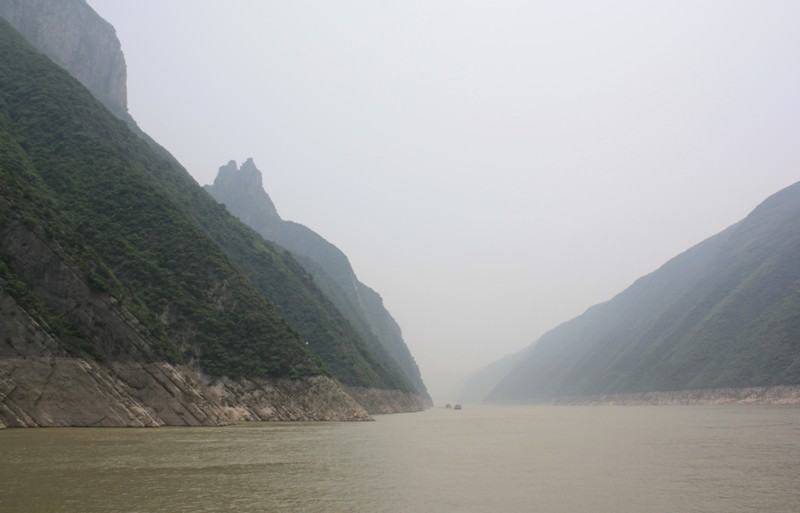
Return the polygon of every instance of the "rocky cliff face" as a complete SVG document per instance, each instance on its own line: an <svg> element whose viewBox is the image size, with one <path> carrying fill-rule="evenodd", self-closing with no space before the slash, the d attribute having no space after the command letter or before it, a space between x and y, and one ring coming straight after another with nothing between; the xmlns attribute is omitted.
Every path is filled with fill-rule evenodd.
<svg viewBox="0 0 800 513"><path fill-rule="evenodd" d="M428 400L418 394L394 390L358 387L346 387L348 394L352 397L371 414L391 414L405 412L417 412L422 411L431 406Z"/></svg>
<svg viewBox="0 0 800 513"><path fill-rule="evenodd" d="M280 255L214 203L178 165L160 156L117 121L61 69L33 49L6 21L0 18L0 83L0 255L0 427L33 426L92 426L222 425L245 420L366 420L370 416L334 379L324 376L298 336L228 261L234 250L224 253L207 232L194 228L190 219L203 216L212 220L208 233L241 236L241 246L268 262L283 262ZM115 248L102 246L119 234L139 236ZM181 240L180 251L164 251L158 243ZM182 316L199 308L205 313L197 324ZM145 268L166 279L137 280ZM138 201L122 216L114 210L132 200ZM171 213L155 222L141 222L143 217ZM162 261L167 255L186 262L178 265ZM269 368L252 367L272 355ZM230 372L220 365L231 361L240 368ZM282 277L283 268L276 266L269 277ZM139 294L149 286L156 287L149 298ZM180 272L191 267L193 276L180 276ZM109 230L103 224L124 223Z"/></svg>
<svg viewBox="0 0 800 513"><path fill-rule="evenodd" d="M276 229L283 221L270 197L265 193L263 183L262 174L256 167L252 159L248 159L239 169L235 161L231 160L225 165L220 167L213 186L208 186L204 188L214 196L223 197L231 202L227 209L238 211L242 215L238 217L246 224L252 227L255 223L266 223L276 225ZM235 197L232 193L224 193L236 191Z"/></svg>
<svg viewBox="0 0 800 513"><path fill-rule="evenodd" d="M76 358L42 356L38 357L0 359L0 427L55 427L78 426L109 427L218 426L250 421L371 421L370 415L332 379L321 376L301 379L254 380L206 379L190 368L162 363L116 363L107 366Z"/></svg>
<svg viewBox="0 0 800 513"><path fill-rule="evenodd" d="M91 360L69 356L58 336L43 317L36 318L9 293L14 284L0 276L0 427L60 426L118 426L133 427L166 425L209 426L256 420L369 420L369 414L334 380L321 376L298 379L249 379L209 378L188 365L171 365L154 355L147 330L113 297L90 290L85 270L74 264L58 243L52 240L38 227L25 222L0 194L0 218L4 219L0 233L0 255L5 256L4 265L13 267L14 274L25 278L37 293L71 325L80 327L84 339L92 341L103 355L99 360Z"/></svg>
<svg viewBox="0 0 800 513"><path fill-rule="evenodd" d="M401 329L385 307L379 294L359 281L346 255L334 245L312 230L303 225L281 219L271 199L263 187L262 176L252 159L248 159L239 169L234 160L221 167L213 185L204 187L212 196L243 222L251 227L266 239L273 241L289 250L304 266L314 278L315 282L332 301L365 340L373 340L387 354L393 365L397 365L417 392L418 398L414 400L409 398L401 399L388 392L356 393L364 399L359 401L372 413L385 413L394 407L399 411L416 411L432 404L416 363L402 337ZM386 398L385 406L381 406L378 397Z"/></svg>
<svg viewBox="0 0 800 513"><path fill-rule="evenodd" d="M280 255L229 216L205 195L175 161L132 141L109 116L63 73L24 44L4 20L0 20L0 37L9 66L0 71L4 84L24 83L1 91L5 122L0 126L0 306L0 426L89 426L219 425L248 420L367 420L370 414L335 380L315 372L307 348L293 352L288 346L297 335L285 321L258 309L267 305L252 295L253 289L237 294L233 291L248 287L243 276L233 276L216 251L223 248L230 259L243 247L263 260L265 251L279 268L264 269L273 285L278 278L293 307L303 311L306 321L316 312L302 300L318 301L313 286L304 295L290 288L308 277L304 270L288 277L299 266L281 250ZM126 111L124 61L113 28L97 16L83 0L0 0L0 15L19 29L28 41L69 72L152 147L157 146L139 131ZM210 272L206 279L191 279L194 294L182 297L180 305L170 304L171 290L162 290L160 307L151 315L146 304L122 291L144 266L156 270L165 252L154 245L161 230L186 230L178 212L188 213L189 218L211 220L203 231L183 232L190 242L207 234L221 245L196 256L184 245L179 255L202 262L192 273ZM68 225L75 217L59 209L77 206L75 199L66 198L81 179L81 197L91 196L96 207L108 190L85 191L96 183L135 184L146 199L177 197L176 203L134 208L122 218L111 212L127 196L119 197L84 220L100 220L94 232L85 221L78 237ZM150 242L130 260L116 249L108 254L96 244L111 239L97 236L106 221L136 220L142 213L168 211L173 217L146 225L145 233L156 225L160 228L131 243ZM419 410L417 397L400 391L354 387L375 412ZM227 311L226 335L217 332L221 325L207 319L201 330L181 316L205 300L210 314ZM101 178L109 163L78 179L92 164L83 158L99 146L106 148L100 159L116 156L113 173ZM261 363L264 348L286 344L273 355L269 372L248 363ZM216 363L243 362L245 374L225 374ZM88 148L78 148L85 140L70 142L71 134L86 132L93 141ZM235 353L226 354L226 347L244 331L249 331ZM239 314L269 330L252 332L253 325L231 320ZM267 284L258 270L250 269L249 283ZM142 179L135 170L157 166L159 171ZM132 154L142 157L137 166L127 167ZM260 191L260 172L250 173ZM213 366L211 374L202 374L203 363ZM65 128L79 119L86 125ZM20 129L17 119L35 130ZM256 376L292 375L294 379ZM18 92L36 90L23 99ZM265 214L278 216L272 205ZM148 260L132 262L146 253ZM36 87L29 80L38 73ZM282 372L294 364L294 373ZM402 378L394 381L408 389ZM113 254L123 259L112 264ZM223 225L225 237L216 232ZM393 370L383 377L391 381ZM115 233L133 233L128 228Z"/></svg>
<svg viewBox="0 0 800 513"><path fill-rule="evenodd" d="M115 29L103 19L83 0L0 0L0 17L4 18L38 49L57 64L68 71L86 87L110 110L118 117L127 118L126 64Z"/></svg>

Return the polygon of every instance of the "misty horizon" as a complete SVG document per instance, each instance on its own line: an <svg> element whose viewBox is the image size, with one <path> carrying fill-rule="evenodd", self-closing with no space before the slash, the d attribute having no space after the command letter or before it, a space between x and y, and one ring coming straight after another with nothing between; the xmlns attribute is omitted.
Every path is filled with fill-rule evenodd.
<svg viewBox="0 0 800 513"><path fill-rule="evenodd" d="M0 0L0 511L162 512L532 512L662 513L700 511L797 513L800 495L800 147L800 37L797 2L556 2L416 0L398 3L247 0L212 1Z"/></svg>
<svg viewBox="0 0 800 513"><path fill-rule="evenodd" d="M90 5L116 28L127 60L129 111L143 129L175 155L201 185L212 183L219 165L252 157L264 176L264 185L282 217L309 226L345 252L362 282L378 291L399 324L435 400L446 403L466 374L531 344L544 333L614 295L681 252L742 219L765 198L800 179L798 136L800 47L794 24L800 5L777 1L766 7L744 2L645 4L621 1L605 7L518 3L407 2L400 5L236 2L232 4L186 2L121 4L104 0L89 0Z"/></svg>

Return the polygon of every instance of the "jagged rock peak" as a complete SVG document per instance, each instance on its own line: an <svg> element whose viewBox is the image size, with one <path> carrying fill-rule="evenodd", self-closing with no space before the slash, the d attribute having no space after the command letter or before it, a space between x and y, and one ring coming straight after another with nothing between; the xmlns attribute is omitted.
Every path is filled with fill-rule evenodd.
<svg viewBox="0 0 800 513"><path fill-rule="evenodd" d="M262 180L262 174L257 168L252 158L248 158L242 165L240 169L240 173L244 178L249 179L257 180L259 186L261 186Z"/></svg>
<svg viewBox="0 0 800 513"><path fill-rule="evenodd" d="M400 328L385 307L379 294L358 280L346 255L334 245L307 227L297 223L282 220L278 215L274 205L262 187L261 174L252 159L248 159L239 169L234 160L221 167L213 185L207 185L206 190L220 203L224 204L229 212L251 227L265 239L276 243L291 252L313 277L315 281L360 334L362 339L373 345L374 351L384 357L387 368L396 368L416 391L419 397L410 402L396 398L388 401L385 395L380 401L395 404L395 411L416 411L432 404L418 367L402 337ZM366 395L356 394L358 403L373 405L377 404L371 392ZM371 407L375 413L380 412L381 408Z"/></svg>
<svg viewBox="0 0 800 513"><path fill-rule="evenodd" d="M126 117L127 111L126 64L114 27L102 18L83 0L0 0L0 15L19 31L25 38L57 64L68 71L86 87L110 110L118 117Z"/></svg>
<svg viewBox="0 0 800 513"><path fill-rule="evenodd" d="M265 215L277 219L281 219L271 199L264 189L261 171L256 166L252 158L248 158L241 167L238 167L236 161L232 160L219 168L218 174L214 181L214 185L205 187L219 202L226 204L230 208L235 206L230 203L234 201L240 204L245 204Z"/></svg>
<svg viewBox="0 0 800 513"><path fill-rule="evenodd" d="M235 160L231 160L225 165L220 167L218 174L214 182L214 187L237 188L244 190L255 188L259 190L263 190L262 174L256 167L252 158L248 158L243 165L239 168Z"/></svg>

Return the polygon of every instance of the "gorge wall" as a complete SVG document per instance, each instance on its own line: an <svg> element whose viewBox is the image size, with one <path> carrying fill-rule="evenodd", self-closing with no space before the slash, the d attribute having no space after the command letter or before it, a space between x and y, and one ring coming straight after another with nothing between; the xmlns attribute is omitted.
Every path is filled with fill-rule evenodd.
<svg viewBox="0 0 800 513"><path fill-rule="evenodd" d="M265 238L289 250L313 277L315 282L355 329L360 337L372 346L377 355L381 355L386 365L398 368L413 387L418 398L401 400L389 389L380 394L378 389L364 397L364 404L373 405L367 409L374 413L387 413L390 405L402 408L395 411L417 411L433 404L415 360L403 338L400 327L385 307L379 294L359 280L346 255L336 246L306 226L282 219L263 185L262 173L250 158L239 167L234 160L220 168L213 185L206 185L205 189L234 215ZM385 406L379 406L378 396L388 398Z"/></svg>
<svg viewBox="0 0 800 513"><path fill-rule="evenodd" d="M795 183L766 198L744 219L666 262L657 270L641 278L609 301L593 306L579 316L547 332L526 352L487 397L491 401L505 402L546 401L556 398L596 397L660 399L710 397L709 402L751 396L751 390L792 390L772 387L800 387L800 303L800 183Z"/></svg>
<svg viewBox="0 0 800 513"><path fill-rule="evenodd" d="M90 426L222 425L247 420L367 420L370 414L335 380L325 374L293 328L275 312L264 295L269 288L303 312L302 320L338 334L331 354L364 354L350 344L338 320L322 324L316 319L331 319L334 312L320 299L321 293L283 250L267 244L217 206L172 158L125 131L62 72L20 42L17 33L0 19L0 42L7 65L0 78L0 266L0 426ZM125 118L124 61L113 30L81 0L58 2L0 0L0 16L11 19L39 49L74 75L119 118ZM351 386L370 399L369 408L380 413L421 408L399 390L367 384L393 381L405 389L402 378L367 360L353 370ZM161 276L182 289L163 289L147 298L141 285L166 286L163 279L136 283L145 272ZM276 267L253 265L246 276L236 273L229 260L241 264L250 257ZM139 233L122 244L137 253L125 256L108 244L120 234L128 235ZM163 253L154 244L183 240L181 252ZM112 211L131 198L138 204L123 215ZM106 196L130 186L140 195ZM213 317L189 318L186 314L203 310ZM134 224L105 233L106 224ZM191 267L209 279L183 275ZM84 73L83 66L106 69ZM83 206L76 198L94 198ZM197 253L186 244L205 247ZM277 372L253 364L276 366ZM158 221L137 222L155 215ZM226 375L221 364L235 371ZM188 264L175 266L176 257ZM180 296L177 304L165 298Z"/></svg>
<svg viewBox="0 0 800 513"><path fill-rule="evenodd" d="M114 27L102 18L83 0L0 0L0 15L19 31L28 41L62 68L66 69L116 116L122 118L127 117L127 76L125 59Z"/></svg>
<svg viewBox="0 0 800 513"><path fill-rule="evenodd" d="M161 361L154 352L148 331L112 296L91 290L84 270L75 264L59 244L49 239L42 229L24 221L0 194L0 218L4 219L0 233L0 254L5 257L0 283L0 403L0 426L15 427L97 426L112 427L134 427L167 425L210 426L257 420L369 420L369 414L333 379L321 376L298 379L235 379L205 376L196 368ZM59 311L58 317L84 330L81 336L102 346L100 359L77 358L70 353L44 317L30 315L38 309L20 305L19 285L10 280L23 276L40 297L47 297L49 307Z"/></svg>

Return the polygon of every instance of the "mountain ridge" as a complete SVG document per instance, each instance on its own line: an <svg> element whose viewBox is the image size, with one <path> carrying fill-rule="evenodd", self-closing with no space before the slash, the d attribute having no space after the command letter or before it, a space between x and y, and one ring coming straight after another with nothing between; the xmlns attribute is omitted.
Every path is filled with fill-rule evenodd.
<svg viewBox="0 0 800 513"><path fill-rule="evenodd" d="M219 425L248 420L367 420L369 415L334 378L277 309L301 305L301 318L333 333L331 351L351 351L345 338L335 338L349 329L293 258L234 219L211 199L167 152L101 106L85 88L30 46L5 20L0 20L0 42L3 58L0 64L0 285L0 339L0 424L7 426L116 425ZM401 382L364 359L343 381L380 395ZM290 303L274 305L266 295L271 291ZM385 408L405 408L386 394Z"/></svg>
<svg viewBox="0 0 800 513"><path fill-rule="evenodd" d="M205 190L243 222L250 226L266 239L288 249L311 274L315 282L332 300L364 340L368 341L377 353L388 352L387 365L397 364L406 378L412 383L416 392L430 405L431 401L415 361L403 340L400 328L385 307L379 294L359 281L346 255L334 245L304 225L282 219L273 202L264 188L262 174L252 159L247 159L239 169L233 160L220 168L213 185L204 186Z"/></svg>
<svg viewBox="0 0 800 513"><path fill-rule="evenodd" d="M561 397L640 393L735 387L765 387L800 384L800 261L800 182L771 195L743 220L668 261L656 271L641 278L611 300L589 308L585 313L542 335L528 355L489 395L489 401L548 400Z"/></svg>

